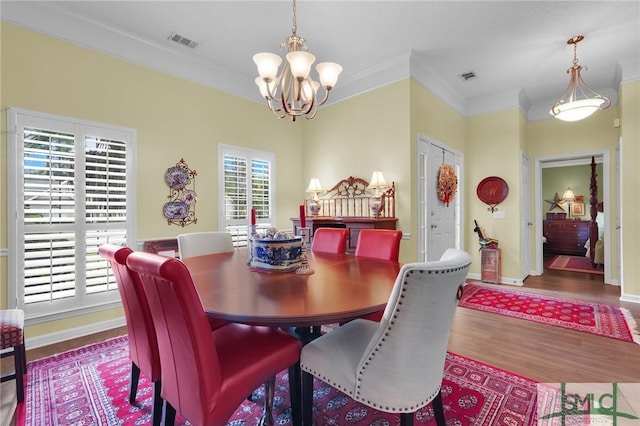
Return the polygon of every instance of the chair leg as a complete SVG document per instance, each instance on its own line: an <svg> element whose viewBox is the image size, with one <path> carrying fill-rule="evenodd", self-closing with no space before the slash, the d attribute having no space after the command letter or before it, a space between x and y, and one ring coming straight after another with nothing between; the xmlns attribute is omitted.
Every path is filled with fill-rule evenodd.
<svg viewBox="0 0 640 426"><path fill-rule="evenodd" d="M23 342L21 345L14 347L14 359L15 369L16 383L17 403L19 404L24 401L24 374L26 373L25 366L25 346Z"/></svg>
<svg viewBox="0 0 640 426"><path fill-rule="evenodd" d="M400 418L401 422L400 423L401 426L413 426L414 413L410 413L401 413Z"/></svg>
<svg viewBox="0 0 640 426"><path fill-rule="evenodd" d="M304 426L312 426L313 408L313 388L314 376L308 372L302 371L302 415L303 417L302 422Z"/></svg>
<svg viewBox="0 0 640 426"><path fill-rule="evenodd" d="M263 413L262 418L259 424L262 426L273 426L273 405L275 393L275 381L277 377L273 376L266 381L264 385L265 389L265 397L264 402Z"/></svg>
<svg viewBox="0 0 640 426"><path fill-rule="evenodd" d="M289 381L290 397L292 417L292 422L293 426L302 426L301 399L301 376L300 363L298 362L288 368L289 376Z"/></svg>
<svg viewBox="0 0 640 426"><path fill-rule="evenodd" d="M163 401L161 395L161 381L159 380L153 383L153 396L152 419L152 426L160 426L162 421Z"/></svg>
<svg viewBox="0 0 640 426"><path fill-rule="evenodd" d="M174 407L172 407L170 403L166 401L164 401L164 426L174 426L175 422L176 411Z"/></svg>
<svg viewBox="0 0 640 426"><path fill-rule="evenodd" d="M444 416L444 412L441 392L440 390L433 400L432 405L434 410L434 414L436 421L437 426L446 426L446 421Z"/></svg>
<svg viewBox="0 0 640 426"><path fill-rule="evenodd" d="M129 403L133 405L135 402L140 373L140 369L133 361L131 364L130 387L129 399Z"/></svg>

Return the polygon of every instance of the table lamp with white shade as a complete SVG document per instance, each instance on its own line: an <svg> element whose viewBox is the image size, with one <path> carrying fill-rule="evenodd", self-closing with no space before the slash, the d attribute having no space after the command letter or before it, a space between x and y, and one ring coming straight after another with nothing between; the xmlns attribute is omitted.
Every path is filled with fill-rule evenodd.
<svg viewBox="0 0 640 426"><path fill-rule="evenodd" d="M374 198L372 199L370 207L373 217L378 218L381 211L382 205L380 194L380 188L386 188L389 186L380 170L375 170L369 183L368 188L374 189Z"/></svg>
<svg viewBox="0 0 640 426"><path fill-rule="evenodd" d="M318 194L323 191L320 182L318 178L311 178L308 186L305 192L312 193L312 196L309 202L309 208L311 212L312 216L318 216L321 209L321 206L319 202L319 198Z"/></svg>
<svg viewBox="0 0 640 426"><path fill-rule="evenodd" d="M569 187L563 194L562 198L563 200L568 202L568 213L569 219L571 216L571 202L575 201L576 198L574 193Z"/></svg>

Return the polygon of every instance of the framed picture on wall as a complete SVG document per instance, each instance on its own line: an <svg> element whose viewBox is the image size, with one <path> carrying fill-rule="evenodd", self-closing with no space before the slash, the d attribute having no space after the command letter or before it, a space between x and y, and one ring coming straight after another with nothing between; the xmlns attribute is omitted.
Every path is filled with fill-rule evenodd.
<svg viewBox="0 0 640 426"><path fill-rule="evenodd" d="M571 212L572 216L584 216L584 203L575 203L571 205Z"/></svg>

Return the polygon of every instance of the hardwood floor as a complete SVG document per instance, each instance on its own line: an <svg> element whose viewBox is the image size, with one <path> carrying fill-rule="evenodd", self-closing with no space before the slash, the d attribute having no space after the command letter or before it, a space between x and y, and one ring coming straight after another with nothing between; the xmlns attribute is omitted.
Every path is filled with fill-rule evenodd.
<svg viewBox="0 0 640 426"><path fill-rule="evenodd" d="M640 345L502 316L459 307L455 314L448 350L541 382L594 383L629 382L640 383ZM508 288L573 299L625 307L631 312L640 326L640 305L620 302L620 291L619 287L604 284L602 276L561 271L545 270L544 275L527 278L523 287L500 286ZM27 359L32 360L96 342L126 333L124 327L46 347L27 350ZM2 396L0 400L0 419L7 419L10 426L15 404L15 381L2 383ZM5 358L2 364L12 364L12 358Z"/></svg>

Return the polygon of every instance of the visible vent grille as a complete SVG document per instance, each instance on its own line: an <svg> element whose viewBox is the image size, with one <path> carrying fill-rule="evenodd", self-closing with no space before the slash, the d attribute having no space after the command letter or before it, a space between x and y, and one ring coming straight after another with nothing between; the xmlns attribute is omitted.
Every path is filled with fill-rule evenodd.
<svg viewBox="0 0 640 426"><path fill-rule="evenodd" d="M475 72L476 71L469 71L458 75L458 77L464 81L467 81L478 78Z"/></svg>
<svg viewBox="0 0 640 426"><path fill-rule="evenodd" d="M189 39L178 34L174 32L172 32L168 38L170 40L190 48L195 48L198 46L198 42Z"/></svg>

